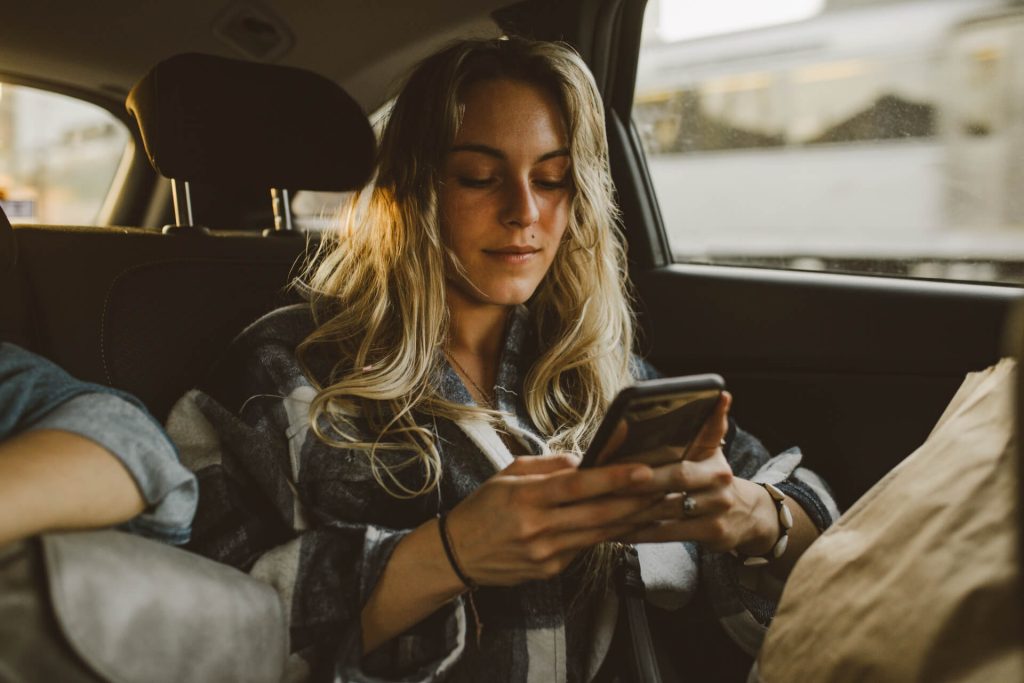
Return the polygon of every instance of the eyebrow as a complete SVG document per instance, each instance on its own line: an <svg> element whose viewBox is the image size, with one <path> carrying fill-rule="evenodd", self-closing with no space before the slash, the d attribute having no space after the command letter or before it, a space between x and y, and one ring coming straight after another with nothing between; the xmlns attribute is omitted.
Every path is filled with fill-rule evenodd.
<svg viewBox="0 0 1024 683"><path fill-rule="evenodd" d="M449 152L457 152L464 151L480 153L502 160L507 160L507 155L500 150L486 145L478 144L464 144L452 147ZM556 157L569 156L569 152L568 148L560 148L541 155L533 163L540 163Z"/></svg>

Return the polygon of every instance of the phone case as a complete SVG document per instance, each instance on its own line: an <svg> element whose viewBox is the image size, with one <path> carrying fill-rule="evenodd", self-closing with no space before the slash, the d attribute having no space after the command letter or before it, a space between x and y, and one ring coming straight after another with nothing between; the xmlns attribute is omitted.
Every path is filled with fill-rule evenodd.
<svg viewBox="0 0 1024 683"><path fill-rule="evenodd" d="M725 386L724 378L714 373L642 381L621 390L610 406L580 466L582 468L610 463L633 454L666 445L685 445L690 442L713 411ZM619 448L611 459L598 463L596 458L604 449L622 420L627 420L628 435L624 444Z"/></svg>

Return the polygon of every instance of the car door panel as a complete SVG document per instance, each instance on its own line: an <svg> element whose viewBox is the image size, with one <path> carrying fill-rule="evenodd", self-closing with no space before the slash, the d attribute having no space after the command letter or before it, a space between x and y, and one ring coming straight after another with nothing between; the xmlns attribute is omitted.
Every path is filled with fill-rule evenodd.
<svg viewBox="0 0 1024 683"><path fill-rule="evenodd" d="M987 367L1001 356L1001 335L1007 311L1021 296L1016 288L740 268L678 265L635 273L646 339L642 342L651 360L666 374L722 373L735 399L733 413L744 428L760 437L773 452L800 445L808 465L823 475L834 489L841 506L846 507L924 440L967 372Z"/></svg>

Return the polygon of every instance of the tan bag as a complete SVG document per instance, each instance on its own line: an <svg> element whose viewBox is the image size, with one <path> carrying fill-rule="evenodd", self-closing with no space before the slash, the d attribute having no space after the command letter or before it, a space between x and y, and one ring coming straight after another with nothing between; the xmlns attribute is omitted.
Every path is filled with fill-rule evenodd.
<svg viewBox="0 0 1024 683"><path fill-rule="evenodd" d="M1014 429L1015 362L1007 358L988 370L969 375L925 443L877 484L809 548L790 576L752 677L767 683L803 681L943 681L1024 682L1024 636L1021 625L1022 597L1018 583L1017 516L1018 481Z"/></svg>

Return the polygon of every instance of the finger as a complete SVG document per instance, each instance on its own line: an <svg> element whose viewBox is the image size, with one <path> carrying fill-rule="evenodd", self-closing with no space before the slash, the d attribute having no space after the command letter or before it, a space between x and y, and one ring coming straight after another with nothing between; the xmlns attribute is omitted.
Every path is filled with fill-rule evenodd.
<svg viewBox="0 0 1024 683"><path fill-rule="evenodd" d="M554 537L553 542L558 553L569 551L576 551L594 546L601 543L639 532L638 525L622 523L593 529L584 529L565 532Z"/></svg>
<svg viewBox="0 0 1024 683"><path fill-rule="evenodd" d="M561 453L537 456L519 456L501 472L504 474L518 476L539 475L548 474L562 470L575 469L579 463L579 457L569 453Z"/></svg>
<svg viewBox="0 0 1024 683"><path fill-rule="evenodd" d="M639 493L672 492L695 491L708 488L721 488L730 484L733 478L732 470L721 451L717 451L717 456L697 461L689 460L654 468L651 480L624 490L623 493L632 495Z"/></svg>
<svg viewBox="0 0 1024 683"><path fill-rule="evenodd" d="M687 448L685 459L697 461L711 457L719 449L728 429L728 415L732 400L731 393L723 391L716 406L714 411L705 422L698 434Z"/></svg>
<svg viewBox="0 0 1024 683"><path fill-rule="evenodd" d="M562 572L584 550L633 532L638 528L634 525L617 525L598 529L572 531L551 539L544 546L534 546L527 560L530 564L528 571L534 578L541 579L553 578ZM517 572L516 577L521 580L522 573Z"/></svg>
<svg viewBox="0 0 1024 683"><path fill-rule="evenodd" d="M677 446L666 446L668 445L637 453L617 461L625 463L640 463L649 465L653 467L681 461L684 455L685 447Z"/></svg>
<svg viewBox="0 0 1024 683"><path fill-rule="evenodd" d="M659 494L654 496L609 496L591 501L558 507L545 513L545 532L562 532L578 529L595 528L623 522L628 519L632 519L636 514L649 509L665 497Z"/></svg>
<svg viewBox="0 0 1024 683"><path fill-rule="evenodd" d="M729 498L716 490L685 494L681 493L671 493L650 505L641 509L623 521L641 524L649 524L655 522L689 519L712 514L719 514L728 510L731 505ZM688 505L687 500L691 501Z"/></svg>
<svg viewBox="0 0 1024 683"><path fill-rule="evenodd" d="M653 477L653 469L644 465L622 464L624 465L610 465L591 469L557 472L540 481L538 485L526 490L527 497L540 504L553 505L599 497L624 489L629 486L647 482Z"/></svg>

